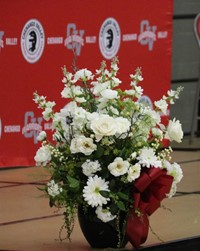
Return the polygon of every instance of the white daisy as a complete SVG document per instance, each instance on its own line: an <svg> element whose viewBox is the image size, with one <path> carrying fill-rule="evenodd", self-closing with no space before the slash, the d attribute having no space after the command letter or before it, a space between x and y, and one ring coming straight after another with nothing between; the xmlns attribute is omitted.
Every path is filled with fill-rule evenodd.
<svg viewBox="0 0 200 251"><path fill-rule="evenodd" d="M92 207L102 206L103 204L107 204L107 201L111 200L108 198L103 197L100 193L100 191L110 191L108 187L108 182L101 178L96 175L93 177L89 177L86 185L83 190L83 196L85 201Z"/></svg>
<svg viewBox="0 0 200 251"><path fill-rule="evenodd" d="M143 167L147 167L148 168L152 166L153 167L161 167L161 161L158 160L153 148L143 147L145 148L142 148L138 157L137 158L139 161L139 165L140 163Z"/></svg>

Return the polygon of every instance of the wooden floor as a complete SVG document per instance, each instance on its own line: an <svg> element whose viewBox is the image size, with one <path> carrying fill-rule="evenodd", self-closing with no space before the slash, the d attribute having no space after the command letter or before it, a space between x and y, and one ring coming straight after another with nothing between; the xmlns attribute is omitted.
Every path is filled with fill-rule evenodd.
<svg viewBox="0 0 200 251"><path fill-rule="evenodd" d="M63 220L62 212L56 212L53 208L49 208L47 199L41 197L41 192L37 189L37 185L47 179L42 168L34 167L29 168L0 169L0 250L46 251L62 251L73 250L77 251L92 250L88 245L81 233L78 223L75 226L71 244L65 241L61 242L58 239L58 233L62 224ZM173 160L181 164L184 174L184 178L182 182L179 186L177 196L171 199L164 200L163 204L167 209L160 208L151 216L150 220L151 230L147 240L143 247L155 246L162 242L161 239L167 243L173 241L185 239L196 236L200 236L200 150L196 151L175 151L173 154ZM126 250L134 249L129 245L127 245Z"/></svg>

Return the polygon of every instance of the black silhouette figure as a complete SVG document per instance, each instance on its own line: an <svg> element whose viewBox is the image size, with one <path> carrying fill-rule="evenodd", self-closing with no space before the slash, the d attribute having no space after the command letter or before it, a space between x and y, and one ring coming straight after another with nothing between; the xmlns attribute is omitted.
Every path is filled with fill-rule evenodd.
<svg viewBox="0 0 200 251"><path fill-rule="evenodd" d="M107 48L111 49L110 48L112 47L113 43L113 31L110 29L107 31L108 35L106 38L108 41Z"/></svg>
<svg viewBox="0 0 200 251"><path fill-rule="evenodd" d="M36 32L35 31L31 31L29 35L30 36L29 41L30 42L30 46L29 50L32 52L34 52L36 48L37 38Z"/></svg>

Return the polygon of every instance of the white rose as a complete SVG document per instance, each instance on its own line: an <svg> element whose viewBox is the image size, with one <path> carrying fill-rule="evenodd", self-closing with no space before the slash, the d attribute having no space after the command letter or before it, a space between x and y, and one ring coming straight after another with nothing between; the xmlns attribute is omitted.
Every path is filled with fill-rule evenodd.
<svg viewBox="0 0 200 251"><path fill-rule="evenodd" d="M118 92L114 90L106 89L102 91L101 90L101 94L103 98L110 99L114 99L118 97Z"/></svg>
<svg viewBox="0 0 200 251"><path fill-rule="evenodd" d="M128 175L127 180L130 182L134 181L136 179L140 176L141 168L140 164L136 163L135 165L130 166L129 170L128 171Z"/></svg>
<svg viewBox="0 0 200 251"><path fill-rule="evenodd" d="M174 141L173 140L179 143L182 141L183 135L182 126L179 120L175 121L175 117L172 122L172 120L170 120L168 125L167 130L166 139L167 137L170 141Z"/></svg>
<svg viewBox="0 0 200 251"><path fill-rule="evenodd" d="M115 119L107 115L100 115L98 118L94 119L91 123L91 128L95 134L96 139L99 141L104 136L110 136L115 135L115 134L117 130Z"/></svg>
<svg viewBox="0 0 200 251"><path fill-rule="evenodd" d="M98 206L95 212L96 212L97 218L98 218L102 221L104 222L108 222L114 219L115 217L116 219L116 215L112 215L110 211L108 210L110 209L104 209L100 206Z"/></svg>
<svg viewBox="0 0 200 251"><path fill-rule="evenodd" d="M85 154L85 155L89 155L98 148L97 147L95 144L94 144L92 139L90 138L86 138L86 137L82 135L83 136L76 136L76 137L72 139L70 147L71 152L74 153L80 153L78 152Z"/></svg>
<svg viewBox="0 0 200 251"><path fill-rule="evenodd" d="M115 158L114 162L110 163L108 166L108 168L111 174L115 176L115 177L120 176L126 173L127 173L128 170L130 165L128 161L124 161L121 157L116 157L118 158Z"/></svg>
<svg viewBox="0 0 200 251"><path fill-rule="evenodd" d="M131 124L129 120L125 118L121 117L118 117L114 120L116 121L117 129L117 133L121 134L129 131Z"/></svg>
<svg viewBox="0 0 200 251"><path fill-rule="evenodd" d="M49 161L50 163L51 157L51 153L49 149L45 146L40 147L37 151L35 156L34 159L36 162L37 167L39 165L46 165Z"/></svg>

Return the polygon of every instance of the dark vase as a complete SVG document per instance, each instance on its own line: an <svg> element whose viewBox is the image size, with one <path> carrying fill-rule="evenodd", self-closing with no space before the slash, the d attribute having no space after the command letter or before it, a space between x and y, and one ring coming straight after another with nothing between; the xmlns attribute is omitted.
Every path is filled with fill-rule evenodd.
<svg viewBox="0 0 200 251"><path fill-rule="evenodd" d="M127 240L125 236L121 233L123 231L118 232L117 229L118 229L117 224L123 226L124 220L125 220L125 216L120 217L118 224L116 219L106 223L103 222L97 218L95 213L94 210L90 210L86 213L84 213L82 207L78 207L78 218L80 227L85 238L92 248L121 248L125 247L128 241Z"/></svg>

